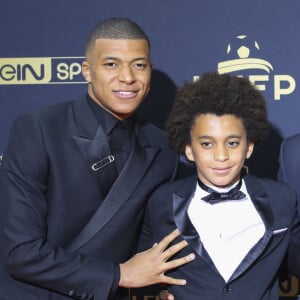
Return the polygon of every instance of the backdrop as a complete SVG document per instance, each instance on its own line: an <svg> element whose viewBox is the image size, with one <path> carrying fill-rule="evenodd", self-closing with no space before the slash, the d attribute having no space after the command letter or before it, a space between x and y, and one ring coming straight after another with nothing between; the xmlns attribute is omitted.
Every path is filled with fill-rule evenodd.
<svg viewBox="0 0 300 300"><path fill-rule="evenodd" d="M300 132L300 123L297 118L300 111L300 94L297 84L300 79L299 57L300 49L300 20L299 16L300 0L290 0L285 2L278 0L225 1L209 0L195 1L155 0L148 1L134 0L54 0L48 1L28 0L24 1L14 0L6 1L0 0L0 154L3 152L12 122L18 114L62 101L76 98L86 91L86 84L81 74L81 65L86 37L92 26L105 18L119 16L129 17L141 25L150 36L154 68L151 92L138 113L163 128L165 119L171 107L176 88L185 82L194 80L205 71L217 70L221 73L232 73L250 78L265 95L273 128L268 141L258 148L249 164L250 171L256 175L276 178L279 147L282 138ZM282 295L296 295L299 291L299 282L293 278L282 286Z"/></svg>

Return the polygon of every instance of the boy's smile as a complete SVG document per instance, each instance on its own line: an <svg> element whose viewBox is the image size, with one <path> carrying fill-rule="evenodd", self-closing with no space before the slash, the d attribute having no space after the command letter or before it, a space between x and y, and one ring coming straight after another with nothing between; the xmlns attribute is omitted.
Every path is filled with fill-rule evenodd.
<svg viewBox="0 0 300 300"><path fill-rule="evenodd" d="M190 132L191 138L191 145L186 145L185 152L188 159L195 162L198 176L203 183L209 186L224 187L230 186L236 182L240 177L240 172L245 160L250 157L253 151L254 143L247 142L247 134L241 119L233 115L224 115L220 116L209 114L203 114L197 117L193 126Z"/></svg>

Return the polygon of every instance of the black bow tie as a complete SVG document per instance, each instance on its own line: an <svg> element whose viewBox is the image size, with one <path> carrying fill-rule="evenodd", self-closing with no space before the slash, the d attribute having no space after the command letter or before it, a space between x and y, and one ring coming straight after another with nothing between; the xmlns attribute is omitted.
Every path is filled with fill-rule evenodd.
<svg viewBox="0 0 300 300"><path fill-rule="evenodd" d="M209 193L210 194L206 196L201 198L203 200L210 203L210 204L214 204L225 200L239 200L244 199L246 195L241 191L240 190L242 183L242 179L240 179L239 183L233 188L227 192L225 193L220 193L212 189L207 186L198 178L198 183L201 188Z"/></svg>

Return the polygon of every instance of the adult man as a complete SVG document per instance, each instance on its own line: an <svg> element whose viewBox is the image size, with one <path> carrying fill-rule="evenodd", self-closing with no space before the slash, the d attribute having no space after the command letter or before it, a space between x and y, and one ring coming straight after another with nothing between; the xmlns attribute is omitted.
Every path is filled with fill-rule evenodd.
<svg viewBox="0 0 300 300"><path fill-rule="evenodd" d="M115 299L127 296L127 290L118 287L134 287L160 282L184 284L184 280L177 280L164 276L165 271L190 260L191 256L169 262L165 261L185 246L185 241L164 251L167 246L179 233L174 232L153 248L128 260L135 250L135 244L147 197L160 183L172 179L176 171L177 157L165 144L163 133L152 125L135 119L133 114L148 93L150 86L151 65L148 38L138 25L127 19L109 19L96 26L87 41L86 58L82 66L84 76L88 83L88 94L76 101L63 103L19 117L14 124L1 167L1 208L5 230L0 237L0 244L5 246L1 254L0 299L85 299Z"/></svg>

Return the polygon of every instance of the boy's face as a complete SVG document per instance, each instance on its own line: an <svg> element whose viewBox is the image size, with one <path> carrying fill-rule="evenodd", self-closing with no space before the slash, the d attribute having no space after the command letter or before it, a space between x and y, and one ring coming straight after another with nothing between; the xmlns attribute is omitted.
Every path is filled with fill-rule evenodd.
<svg viewBox="0 0 300 300"><path fill-rule="evenodd" d="M194 125L191 130L191 145L186 145L185 152L188 159L195 162L198 176L203 183L210 186L225 187L232 185L240 178L240 172L245 160L251 156L254 147L254 143L248 143L247 138L246 131L241 120L233 115L229 115L217 116L213 114L204 114L197 117Z"/></svg>

